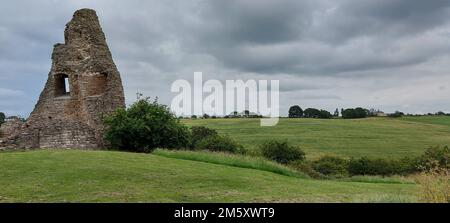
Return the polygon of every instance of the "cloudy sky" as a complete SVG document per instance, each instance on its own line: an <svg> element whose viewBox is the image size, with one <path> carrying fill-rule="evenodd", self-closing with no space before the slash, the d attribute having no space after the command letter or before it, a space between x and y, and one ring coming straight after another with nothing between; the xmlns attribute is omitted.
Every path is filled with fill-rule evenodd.
<svg viewBox="0 0 450 223"><path fill-rule="evenodd" d="M450 0L272 0L237 1L233 0L213 1L202 0L164 1L135 0L123 1L101 0L39 0L2 1L0 17L0 110L10 115L18 114L25 117L31 112L44 85L51 65L51 55L53 44L64 41L63 32L74 11L81 8L91 8L97 11L115 61L121 73L128 103L134 102L137 90L151 97L159 96L161 103L169 104L176 94L170 92L171 83L178 79L191 80L195 71L202 71L205 79L269 79L280 80L280 95L281 113L285 115L289 105L298 104L303 108L316 107L332 111L336 108L361 106L369 108L376 108L389 112L397 110L414 113L443 111L450 112Z"/></svg>

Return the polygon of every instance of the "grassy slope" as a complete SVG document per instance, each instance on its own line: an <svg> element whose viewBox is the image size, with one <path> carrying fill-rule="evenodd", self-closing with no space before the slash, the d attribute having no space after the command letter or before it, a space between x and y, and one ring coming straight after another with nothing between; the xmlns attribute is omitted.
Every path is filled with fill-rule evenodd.
<svg viewBox="0 0 450 223"><path fill-rule="evenodd" d="M412 120L384 118L374 118L351 120L334 119L330 120L308 119L281 119L278 125L274 127L260 127L259 123L259 119L234 119L182 120L189 125L203 125L216 129L221 133L227 134L246 146L251 149L263 141L270 138L277 139L287 139L292 143L299 145L313 158L325 154L332 154L348 156L399 157L404 156L417 155L423 152L426 147L434 145L445 145L450 144L450 117L444 117L425 123L420 120L410 119Z"/></svg>
<svg viewBox="0 0 450 223"><path fill-rule="evenodd" d="M261 202L268 201L299 202L306 201L323 202L358 201L415 201L416 186L411 184L398 184L322 181L285 176L263 171L170 158L153 155L116 152L97 151L34 151L30 152L16 152L0 153L0 202L145 202Z"/></svg>
<svg viewBox="0 0 450 223"><path fill-rule="evenodd" d="M169 158L174 158L179 159L196 161L208 163L225 165L229 166L245 168L261 170L279 174L281 175L304 178L308 177L306 175L285 166L265 159L261 157L238 155L240 154L233 154L216 152L202 151L189 151L163 150L159 149L155 151L154 150L153 154Z"/></svg>
<svg viewBox="0 0 450 223"><path fill-rule="evenodd" d="M422 123L436 125L443 125L449 127L450 127L450 116L422 116L418 117L402 117L401 119L405 121L413 122L417 122Z"/></svg>

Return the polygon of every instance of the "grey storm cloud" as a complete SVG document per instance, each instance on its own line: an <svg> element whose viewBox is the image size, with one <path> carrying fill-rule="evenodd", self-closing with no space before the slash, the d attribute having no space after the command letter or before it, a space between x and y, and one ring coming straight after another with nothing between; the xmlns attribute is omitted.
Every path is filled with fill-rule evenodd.
<svg viewBox="0 0 450 223"><path fill-rule="evenodd" d="M448 24L450 1L415 1L383 0L379 1L365 0L348 0L346 1L298 1L294 4L283 4L287 1L245 1L209 2L214 6L206 7L199 14L201 23L196 28L195 42L190 44L194 51L202 50L212 55L229 67L250 72L287 73L304 75L309 74L330 74L358 70L375 69L379 67L393 67L420 63L448 51L449 47L448 36L441 36L435 29ZM428 49L418 52L412 52L424 42L431 44L432 52ZM432 36L421 36L433 31L437 33Z"/></svg>
<svg viewBox="0 0 450 223"><path fill-rule="evenodd" d="M51 63L50 58L53 44L63 41L64 26L70 19L75 10L86 7L95 9L99 16L115 61L122 75L128 104L134 102L136 90L152 97L158 96L161 102L169 104L174 94L170 92L170 84L177 79L192 80L193 72L202 71L205 77L219 80L234 79L280 79L282 115L291 104L299 104L303 107L316 107L333 110L337 107L363 106L374 107L388 111L401 110L408 112L431 112L439 110L450 110L450 86L445 83L450 83L450 1L446 0L278 0L236 0L210 1L202 0L166 1L70 0L66 1L48 0L37 1L27 0L3 2L0 17L0 111L28 116L45 82Z"/></svg>
<svg viewBox="0 0 450 223"><path fill-rule="evenodd" d="M430 1L412 0L407 1L401 0L379 0L375 1L369 0L345 0L338 4L332 4L321 14L316 18L320 21L313 35L316 38L323 39L329 42L333 42L340 43L359 36L375 35L381 38L402 36L414 34L429 30L446 23L449 13L450 2L443 0L434 0Z"/></svg>

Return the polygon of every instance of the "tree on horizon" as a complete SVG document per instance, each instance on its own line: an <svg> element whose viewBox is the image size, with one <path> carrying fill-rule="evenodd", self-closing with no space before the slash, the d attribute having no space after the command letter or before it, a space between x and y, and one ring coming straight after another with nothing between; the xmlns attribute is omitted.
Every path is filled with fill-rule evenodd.
<svg viewBox="0 0 450 223"><path fill-rule="evenodd" d="M289 110L289 118L299 118L303 117L303 115L304 111L302 110L300 106L296 105L292 106L291 106Z"/></svg>

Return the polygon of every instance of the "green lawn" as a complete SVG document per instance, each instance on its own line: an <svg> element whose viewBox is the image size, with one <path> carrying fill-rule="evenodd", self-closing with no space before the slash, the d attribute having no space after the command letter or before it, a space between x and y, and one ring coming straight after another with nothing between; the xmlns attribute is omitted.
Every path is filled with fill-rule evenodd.
<svg viewBox="0 0 450 223"><path fill-rule="evenodd" d="M416 202L417 185L413 184L395 183L371 183L316 180L280 175L272 172L165 157L156 155L101 151L53 150L41 150L25 152L0 152L0 202L395 202Z"/></svg>
<svg viewBox="0 0 450 223"><path fill-rule="evenodd" d="M427 146L450 145L450 117L412 117L396 119L390 118L374 118L347 120L341 119L322 120L318 119L280 119L279 125L272 127L261 127L258 119L186 119L182 121L190 126L201 125L216 129L221 133L229 135L249 149L253 149L264 140L271 139L286 139L290 142L298 145L305 150L310 158L315 158L324 154L332 154L350 157L368 156L375 157L401 157L421 154Z"/></svg>

